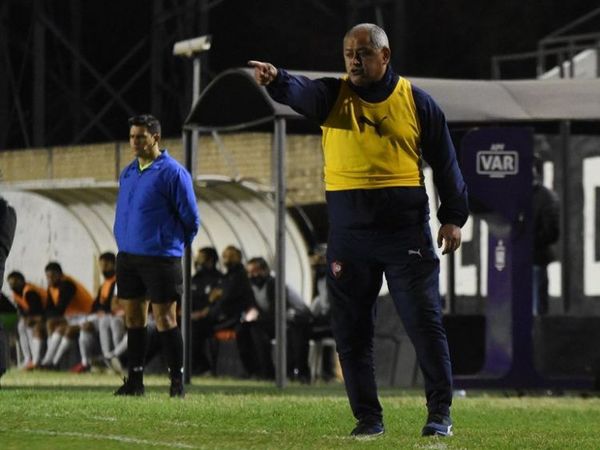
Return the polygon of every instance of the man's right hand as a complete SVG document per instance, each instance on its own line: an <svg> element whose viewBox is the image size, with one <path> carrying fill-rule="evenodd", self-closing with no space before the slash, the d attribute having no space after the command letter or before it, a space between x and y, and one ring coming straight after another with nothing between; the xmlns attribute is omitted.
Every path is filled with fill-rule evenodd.
<svg viewBox="0 0 600 450"><path fill-rule="evenodd" d="M265 86L271 83L277 76L277 71L276 67L269 63L259 61L251 60L247 62L249 66L254 68L254 73L255 79L258 84Z"/></svg>

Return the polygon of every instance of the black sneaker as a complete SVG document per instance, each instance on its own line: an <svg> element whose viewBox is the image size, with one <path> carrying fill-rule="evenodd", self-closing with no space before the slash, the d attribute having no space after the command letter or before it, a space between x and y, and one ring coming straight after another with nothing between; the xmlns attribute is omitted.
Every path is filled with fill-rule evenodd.
<svg viewBox="0 0 600 450"><path fill-rule="evenodd" d="M176 397L183 398L185 397L185 393L184 386L182 378L172 378L171 381L170 389L169 391L170 397Z"/></svg>
<svg viewBox="0 0 600 450"><path fill-rule="evenodd" d="M118 389L114 393L115 396L144 396L145 390L143 383L136 383L130 382L128 378L123 378L123 385Z"/></svg>
<svg viewBox="0 0 600 450"><path fill-rule="evenodd" d="M422 436L438 436L447 437L453 435L452 428L452 422L449 416L444 415L440 414L429 414L428 416L426 425L422 428Z"/></svg>
<svg viewBox="0 0 600 450"><path fill-rule="evenodd" d="M375 422L371 421L358 421L356 427L351 431L351 436L361 439L378 437L384 434L384 426L382 422L378 421Z"/></svg>

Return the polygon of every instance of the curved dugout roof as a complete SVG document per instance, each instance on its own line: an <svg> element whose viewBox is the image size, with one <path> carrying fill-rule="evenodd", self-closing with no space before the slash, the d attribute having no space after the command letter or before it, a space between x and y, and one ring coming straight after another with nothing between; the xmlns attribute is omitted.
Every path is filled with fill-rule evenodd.
<svg viewBox="0 0 600 450"><path fill-rule="evenodd" d="M6 274L15 269L23 272L27 279L45 286L44 267L51 259L60 262L65 272L75 276L94 293L101 279L96 262L99 255L106 251L117 251L112 231L117 191L116 183L71 182L61 183L36 183L13 185L1 193L17 211L18 223L13 249L7 261ZM199 233L192 244L193 255L201 247L214 246L220 254L227 245L234 245L241 249L245 260L257 256L263 256L273 267L275 248L275 220L274 205L269 193L262 192L259 186L248 182L237 183L226 177L203 177L196 180L196 190L202 225ZM286 225L286 282L309 304L312 298L313 283L307 245L294 221L289 216Z"/></svg>
<svg viewBox="0 0 600 450"><path fill-rule="evenodd" d="M575 120L600 120L600 79L524 80L495 81L479 80L455 80L407 77L413 84L425 90L440 104L446 115L448 122L497 122ZM277 117L296 119L303 117L290 108L272 100L264 88L255 82L252 69L229 69L216 77L205 89L186 120L186 127L196 127L202 131L243 129L268 122ZM311 78L326 77L340 77L345 74L330 72L310 72L290 71L290 73Z"/></svg>

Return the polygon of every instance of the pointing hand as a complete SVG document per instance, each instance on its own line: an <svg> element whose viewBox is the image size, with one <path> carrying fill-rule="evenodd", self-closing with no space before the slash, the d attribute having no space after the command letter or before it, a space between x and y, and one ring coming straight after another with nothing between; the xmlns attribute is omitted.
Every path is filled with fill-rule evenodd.
<svg viewBox="0 0 600 450"><path fill-rule="evenodd" d="M255 79L258 84L265 86L269 84L276 78L277 74L277 69L271 63L251 60L247 62L249 66L254 68L254 73Z"/></svg>

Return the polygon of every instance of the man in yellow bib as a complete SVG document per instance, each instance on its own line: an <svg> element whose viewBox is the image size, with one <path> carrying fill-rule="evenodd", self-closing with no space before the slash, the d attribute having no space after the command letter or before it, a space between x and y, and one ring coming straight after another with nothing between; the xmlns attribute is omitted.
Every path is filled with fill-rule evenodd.
<svg viewBox="0 0 600 450"><path fill-rule="evenodd" d="M428 416L421 434L425 436L448 436L452 434L450 411L452 396L451 365L442 317L439 289L439 260L435 252L429 227L428 200L424 185L422 166L425 160L431 167L441 202L437 215L442 225L437 236L438 247L443 246L443 254L455 251L461 244L461 229L468 217L467 189L457 163L455 152L442 111L429 95L395 73L390 66L390 47L384 30L374 24L359 24L348 31L342 43L347 76L342 79L324 78L313 80L300 76L295 76L266 62L250 61L257 82L265 86L273 98L321 124L323 136L324 168L330 227L327 256L329 266L327 283L332 305L332 329L336 342L351 408L358 422L350 435L358 437L374 437L384 433L382 409L378 399L373 362L373 342L376 302L384 273L397 310L414 345L425 382Z"/></svg>

